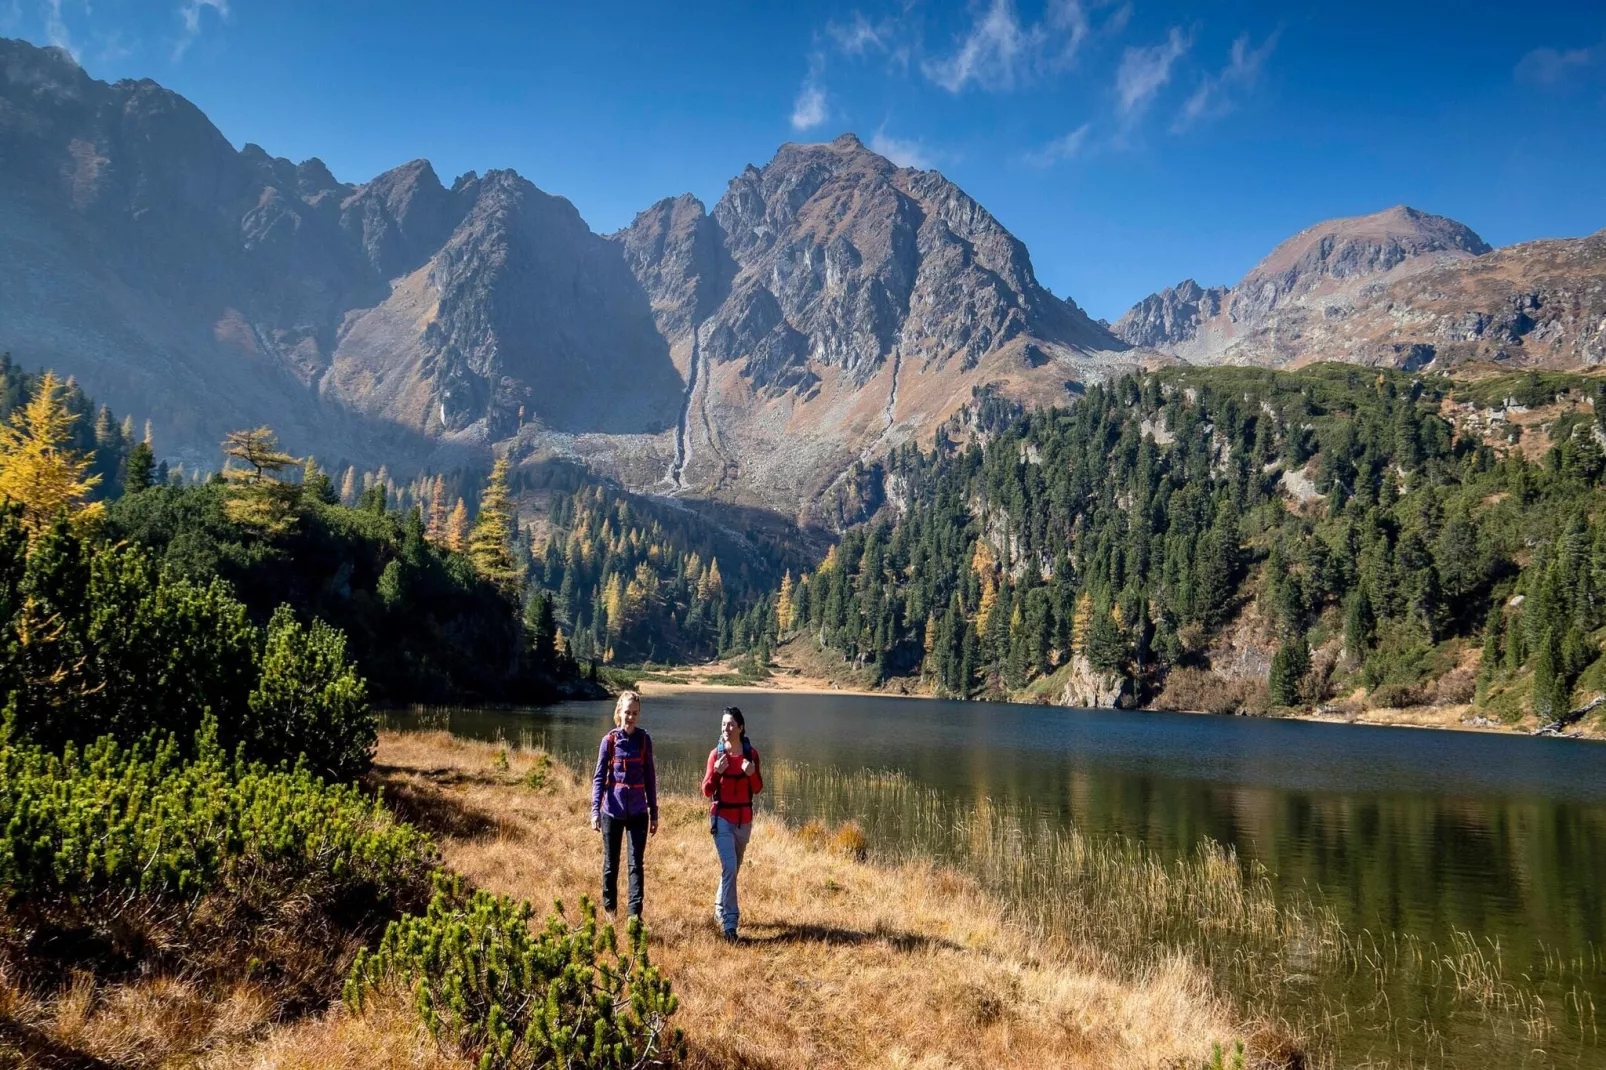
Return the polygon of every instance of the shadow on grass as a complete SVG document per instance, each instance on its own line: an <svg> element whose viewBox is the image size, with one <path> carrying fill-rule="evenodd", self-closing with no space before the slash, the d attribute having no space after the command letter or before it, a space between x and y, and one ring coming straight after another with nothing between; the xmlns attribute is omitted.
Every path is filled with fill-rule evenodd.
<svg viewBox="0 0 1606 1070"><path fill-rule="evenodd" d="M0 1016L0 1065L12 1066L8 1059L13 1057L21 1059L16 1065L41 1070L116 1070L114 1064L79 1051L28 1025Z"/></svg>
<svg viewBox="0 0 1606 1070"><path fill-rule="evenodd" d="M934 950L964 950L960 945L948 940L915 933L881 929L863 930L816 924L758 924L741 937L741 943L753 946L811 944L850 946L882 944L903 952Z"/></svg>
<svg viewBox="0 0 1606 1070"><path fill-rule="evenodd" d="M471 838L492 832L500 826L493 815L434 788L384 774L404 771L375 765L375 784L383 789L385 802L397 817L438 839L448 837Z"/></svg>

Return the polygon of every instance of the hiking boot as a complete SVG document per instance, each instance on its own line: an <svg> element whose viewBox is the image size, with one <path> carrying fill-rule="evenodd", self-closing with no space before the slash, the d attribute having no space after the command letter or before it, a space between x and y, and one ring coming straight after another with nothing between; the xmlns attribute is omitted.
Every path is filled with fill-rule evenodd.
<svg viewBox="0 0 1606 1070"><path fill-rule="evenodd" d="M728 928L723 930L722 938L726 943L735 944L739 941L738 935L735 929Z"/></svg>

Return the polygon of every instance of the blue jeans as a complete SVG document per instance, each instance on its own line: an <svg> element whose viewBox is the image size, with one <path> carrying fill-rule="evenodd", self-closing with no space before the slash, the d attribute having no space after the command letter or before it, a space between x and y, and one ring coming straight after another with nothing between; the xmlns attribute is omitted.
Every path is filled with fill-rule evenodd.
<svg viewBox="0 0 1606 1070"><path fill-rule="evenodd" d="M721 865L721 874L715 901L715 909L726 932L736 931L740 916L737 883L738 873L752 830L752 823L735 824L721 817L715 817L713 829L713 838Z"/></svg>

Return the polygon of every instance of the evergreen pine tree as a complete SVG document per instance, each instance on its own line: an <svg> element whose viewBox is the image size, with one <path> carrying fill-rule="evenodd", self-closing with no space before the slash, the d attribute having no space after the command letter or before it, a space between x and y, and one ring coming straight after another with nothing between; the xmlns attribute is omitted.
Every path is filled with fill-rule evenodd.
<svg viewBox="0 0 1606 1070"><path fill-rule="evenodd" d="M1553 628L1546 630L1539 644L1533 672L1531 701L1535 715L1542 721L1551 721L1566 712L1568 701L1568 690L1560 664L1560 642Z"/></svg>
<svg viewBox="0 0 1606 1070"><path fill-rule="evenodd" d="M129 455L123 483L124 494L137 493L153 486L155 471L155 462L149 443L141 441L134 446Z"/></svg>
<svg viewBox="0 0 1606 1070"><path fill-rule="evenodd" d="M1268 682L1272 704L1279 706L1293 706L1300 702L1303 682L1310 670L1310 653L1304 634L1299 634L1282 643L1274 656L1270 668Z"/></svg>

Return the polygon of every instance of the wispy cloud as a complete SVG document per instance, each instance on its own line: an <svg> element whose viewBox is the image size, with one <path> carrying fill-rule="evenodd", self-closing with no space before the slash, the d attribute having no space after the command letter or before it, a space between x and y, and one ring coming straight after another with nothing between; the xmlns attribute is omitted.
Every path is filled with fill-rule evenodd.
<svg viewBox="0 0 1606 1070"><path fill-rule="evenodd" d="M883 126L877 129L870 141L871 150L885 157L899 166L920 169L928 169L935 165L935 154L919 141L894 138L886 134Z"/></svg>
<svg viewBox="0 0 1606 1070"><path fill-rule="evenodd" d="M227 0L183 0L178 9L182 25L181 34L174 46L173 55L174 62L179 61L200 34L202 13L203 8L211 8L219 20L228 18L229 9Z"/></svg>
<svg viewBox="0 0 1606 1070"><path fill-rule="evenodd" d="M1198 123L1221 117L1233 109L1238 94L1251 88L1258 80L1267 59L1275 48L1280 31L1273 31L1258 48L1250 48L1248 34L1239 36L1232 45L1228 63L1218 74L1205 77L1185 103L1172 126L1173 132L1184 130Z"/></svg>
<svg viewBox="0 0 1606 1070"><path fill-rule="evenodd" d="M1085 123L1076 129L1051 141L1039 149L1026 153L1023 158L1028 165L1041 168L1046 168L1060 161L1076 157L1083 151L1092 125Z"/></svg>
<svg viewBox="0 0 1606 1070"><path fill-rule="evenodd" d="M1564 88L1601 58L1602 49L1580 48L1563 50L1543 46L1526 53L1516 66L1514 73L1518 81L1548 89Z"/></svg>
<svg viewBox="0 0 1606 1070"><path fill-rule="evenodd" d="M1023 24L1012 0L993 0L961 38L951 54L921 62L921 70L929 80L950 92L959 93L972 84L989 91L1008 91L1042 73L1069 65L1091 30L1088 17L1080 0L1051 0L1040 22Z"/></svg>
<svg viewBox="0 0 1606 1070"><path fill-rule="evenodd" d="M852 56L862 56L870 51L885 52L889 50L891 39L897 27L889 20L874 25L862 12L855 11L851 22L845 25L833 21L827 23L826 32L841 53Z"/></svg>
<svg viewBox="0 0 1606 1070"><path fill-rule="evenodd" d="M62 7L62 0L47 0L45 7L45 31L48 42L67 51L76 61L79 52L72 41L63 16Z"/></svg>
<svg viewBox="0 0 1606 1070"><path fill-rule="evenodd" d="M794 130L803 131L822 125L830 115L825 90L822 79L825 59L822 53L817 50L809 55L807 73L795 99L790 121Z"/></svg>
<svg viewBox="0 0 1606 1070"><path fill-rule="evenodd" d="M1180 28L1174 27L1170 30L1167 40L1156 45L1144 47L1129 47L1125 50L1116 78L1116 89L1119 111L1125 118L1135 118L1143 112L1170 79L1173 65L1191 47L1191 36L1185 35Z"/></svg>
<svg viewBox="0 0 1606 1070"><path fill-rule="evenodd" d="M791 125L795 130L802 131L822 125L829 115L823 88L811 79L803 84L795 100L791 118Z"/></svg>

